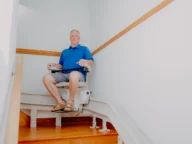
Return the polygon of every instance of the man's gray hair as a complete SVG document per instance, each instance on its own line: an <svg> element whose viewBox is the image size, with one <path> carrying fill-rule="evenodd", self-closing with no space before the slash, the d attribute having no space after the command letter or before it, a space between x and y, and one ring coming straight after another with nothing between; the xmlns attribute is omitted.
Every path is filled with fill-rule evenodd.
<svg viewBox="0 0 192 144"><path fill-rule="evenodd" d="M76 29L72 29L74 30L71 30L70 34L74 31L78 32L80 35L80 32Z"/></svg>

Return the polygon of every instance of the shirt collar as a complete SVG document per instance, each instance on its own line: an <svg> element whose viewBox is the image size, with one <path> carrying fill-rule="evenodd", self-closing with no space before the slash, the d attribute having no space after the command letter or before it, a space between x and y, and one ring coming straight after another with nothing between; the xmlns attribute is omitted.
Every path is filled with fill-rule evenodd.
<svg viewBox="0 0 192 144"><path fill-rule="evenodd" d="M72 48L70 45L69 49L75 49L80 48L81 45L79 43L77 46Z"/></svg>

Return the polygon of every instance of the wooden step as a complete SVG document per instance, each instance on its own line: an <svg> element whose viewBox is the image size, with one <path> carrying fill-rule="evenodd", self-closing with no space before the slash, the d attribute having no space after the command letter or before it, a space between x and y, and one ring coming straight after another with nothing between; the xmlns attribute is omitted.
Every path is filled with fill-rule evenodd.
<svg viewBox="0 0 192 144"><path fill-rule="evenodd" d="M31 128L29 127L30 121L30 117L25 114L26 113L20 112L20 117L19 138L19 144L72 144L104 144L108 143L113 144L117 144L117 137L118 135L112 124L108 123L107 122L107 126L110 130L110 132L102 133L98 131L100 129L92 129L88 128L92 125L92 118L90 117L66 117L62 118L62 127L55 127L55 118L45 118L37 119L37 128ZM101 129L102 127L102 123L101 119L96 119L97 123L97 124Z"/></svg>
<svg viewBox="0 0 192 144"><path fill-rule="evenodd" d="M19 132L19 144L109 144L117 144L118 135L116 131L113 129L108 132L102 133L97 130L99 129L91 129L89 128L90 124L83 124L79 125L67 125L60 127L52 127L54 126L48 127L40 127L34 128L24 127L20 127Z"/></svg>

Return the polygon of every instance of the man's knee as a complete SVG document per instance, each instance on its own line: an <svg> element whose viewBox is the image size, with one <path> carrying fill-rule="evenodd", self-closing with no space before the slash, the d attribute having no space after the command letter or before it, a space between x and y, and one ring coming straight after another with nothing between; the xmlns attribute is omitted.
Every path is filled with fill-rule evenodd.
<svg viewBox="0 0 192 144"><path fill-rule="evenodd" d="M80 72L74 71L75 72L71 72L69 76L69 81L79 81L80 77Z"/></svg>
<svg viewBox="0 0 192 144"><path fill-rule="evenodd" d="M47 75L43 76L43 80L42 78L44 84L55 83L55 82L53 78L50 74L45 74Z"/></svg>

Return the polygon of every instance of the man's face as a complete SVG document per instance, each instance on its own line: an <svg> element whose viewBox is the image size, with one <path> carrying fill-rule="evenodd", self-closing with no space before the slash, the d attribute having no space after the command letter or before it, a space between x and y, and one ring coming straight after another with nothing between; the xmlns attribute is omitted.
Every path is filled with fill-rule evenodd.
<svg viewBox="0 0 192 144"><path fill-rule="evenodd" d="M71 44L78 44L80 39L80 36L78 32L76 31L72 31L70 36Z"/></svg>

